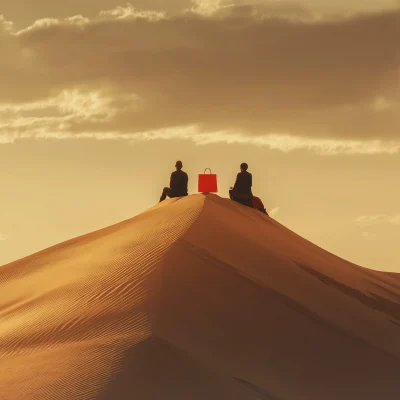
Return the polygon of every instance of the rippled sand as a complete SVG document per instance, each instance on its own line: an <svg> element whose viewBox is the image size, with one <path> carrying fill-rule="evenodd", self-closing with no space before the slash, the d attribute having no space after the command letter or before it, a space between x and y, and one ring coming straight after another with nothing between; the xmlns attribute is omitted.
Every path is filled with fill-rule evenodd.
<svg viewBox="0 0 400 400"><path fill-rule="evenodd" d="M94 399L249 400L253 399L292 400L398 400L400 396L400 275L367 270L336 257L295 234L264 214L215 195L198 195L168 200L129 220L60 244L0 268L0 400Z"/></svg>

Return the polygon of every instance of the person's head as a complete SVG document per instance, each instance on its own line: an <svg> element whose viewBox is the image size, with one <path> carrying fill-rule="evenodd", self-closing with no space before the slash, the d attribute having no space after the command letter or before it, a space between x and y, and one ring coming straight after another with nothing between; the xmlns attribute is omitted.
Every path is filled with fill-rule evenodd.
<svg viewBox="0 0 400 400"><path fill-rule="evenodd" d="M243 163L240 165L240 169L243 173L243 171L247 171L248 167L248 164L247 163Z"/></svg>
<svg viewBox="0 0 400 400"><path fill-rule="evenodd" d="M177 170L181 170L183 166L182 161L177 161L175 165L175 166Z"/></svg>

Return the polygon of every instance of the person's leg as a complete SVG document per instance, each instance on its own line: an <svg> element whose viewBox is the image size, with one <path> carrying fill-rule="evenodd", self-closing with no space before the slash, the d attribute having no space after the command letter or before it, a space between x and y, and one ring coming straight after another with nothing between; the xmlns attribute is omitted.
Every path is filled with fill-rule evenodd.
<svg viewBox="0 0 400 400"><path fill-rule="evenodd" d="M235 193L233 200L234 200L245 206L252 208L253 208L253 200L252 195L245 194L241 193Z"/></svg>
<svg viewBox="0 0 400 400"><path fill-rule="evenodd" d="M247 195L244 199L244 200L243 204L247 206L248 207L253 208L253 199L251 195Z"/></svg>
<svg viewBox="0 0 400 400"><path fill-rule="evenodd" d="M172 196L172 191L169 187L165 187L163 190L162 194L160 198L160 202L164 201L168 195L169 198L170 197Z"/></svg>
<svg viewBox="0 0 400 400"><path fill-rule="evenodd" d="M166 188L164 188L160 197L160 200L159 201L161 202L165 200L167 196L166 192Z"/></svg>
<svg viewBox="0 0 400 400"><path fill-rule="evenodd" d="M237 191L229 190L230 199L243 205L249 207L253 208L253 204L252 197L253 196L245 195Z"/></svg>

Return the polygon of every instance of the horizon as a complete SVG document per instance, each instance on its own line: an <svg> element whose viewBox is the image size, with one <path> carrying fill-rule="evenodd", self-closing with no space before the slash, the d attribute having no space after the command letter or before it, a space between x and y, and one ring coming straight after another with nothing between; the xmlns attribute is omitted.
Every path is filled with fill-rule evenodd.
<svg viewBox="0 0 400 400"><path fill-rule="evenodd" d="M261 198L272 217L292 231L341 258L370 269L400 273L400 256L396 250L400 239L400 189L398 183L400 164L400 55L398 48L400 10L398 1L346 1L310 0L297 2L176 0L167 3L157 0L122 2L111 0L71 1L61 5L47 0L36 1L16 0L3 5L0 14L0 41L3 53L0 63L0 137L2 215L0 219L0 267L59 243L131 218L156 204L177 160L183 160L183 168L189 175L189 194L197 193L197 176L208 167L218 176L219 196L226 198L242 162L247 162L253 177L253 193Z"/></svg>

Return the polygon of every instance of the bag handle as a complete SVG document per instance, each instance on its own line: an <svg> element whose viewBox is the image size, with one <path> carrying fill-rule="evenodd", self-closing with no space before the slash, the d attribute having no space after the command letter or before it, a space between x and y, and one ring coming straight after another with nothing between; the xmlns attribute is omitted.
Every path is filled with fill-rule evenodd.
<svg viewBox="0 0 400 400"><path fill-rule="evenodd" d="M204 175L208 169L209 171L210 169L210 174L212 174L212 172L210 168L206 168L204 171Z"/></svg>

